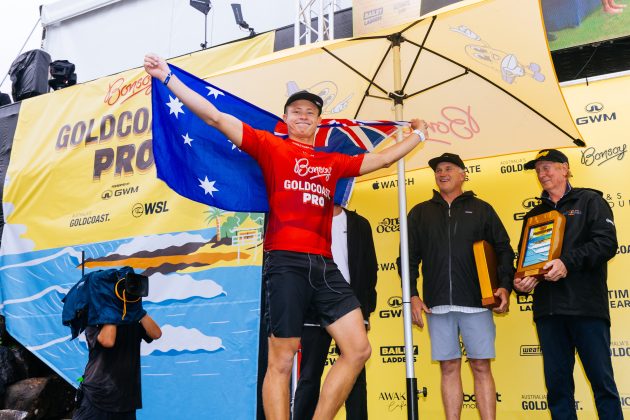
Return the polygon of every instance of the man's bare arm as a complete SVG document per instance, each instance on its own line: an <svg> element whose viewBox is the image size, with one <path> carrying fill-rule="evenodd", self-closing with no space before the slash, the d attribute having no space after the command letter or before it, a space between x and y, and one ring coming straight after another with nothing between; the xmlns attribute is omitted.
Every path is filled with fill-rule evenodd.
<svg viewBox="0 0 630 420"><path fill-rule="evenodd" d="M242 137L242 122L232 115L221 112L211 103L202 96L188 87L178 79L175 75L171 75L167 85L170 90L184 105L205 122L209 125L216 128L220 131L234 144L238 147L241 147ZM165 60L158 56L153 54L147 54L144 59L144 67L147 73L160 81L164 82L170 72L170 70Z"/></svg>
<svg viewBox="0 0 630 420"><path fill-rule="evenodd" d="M408 135L400 142L377 153L367 153L364 157L360 170L361 175L375 171L382 168L388 167L413 150L417 145L423 141L418 134L412 132ZM426 123L422 120L418 119L412 119L411 124L412 130L419 129L424 133L425 138L428 136Z"/></svg>
<svg viewBox="0 0 630 420"><path fill-rule="evenodd" d="M150 338L155 340L161 338L162 332L160 328L154 320L147 314L146 314L140 321L147 334Z"/></svg>
<svg viewBox="0 0 630 420"><path fill-rule="evenodd" d="M104 324L101 328L97 337L97 340L101 346L107 348L111 348L115 345L116 339L117 330L117 326L113 324Z"/></svg>

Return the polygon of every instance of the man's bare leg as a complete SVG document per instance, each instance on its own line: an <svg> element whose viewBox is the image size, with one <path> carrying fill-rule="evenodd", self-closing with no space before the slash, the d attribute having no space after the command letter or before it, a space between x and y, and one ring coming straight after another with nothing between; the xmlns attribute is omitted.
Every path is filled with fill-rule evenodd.
<svg viewBox="0 0 630 420"><path fill-rule="evenodd" d="M463 400L463 391L461 377L461 359L454 359L452 360L440 361L441 375L441 389L443 404L445 411L445 416L446 420L456 420L460 419L461 415Z"/></svg>
<svg viewBox="0 0 630 420"><path fill-rule="evenodd" d="M474 376L474 384L476 403L482 420L492 420L496 419L496 390L494 381L491 370L490 359L468 359Z"/></svg>
<svg viewBox="0 0 630 420"><path fill-rule="evenodd" d="M268 364L266 373L263 384L263 405L266 419L271 420L288 420L290 417L290 408L289 385L294 355L297 351L300 341L300 337L292 338L279 338L272 335L268 340Z"/></svg>
<svg viewBox="0 0 630 420"><path fill-rule="evenodd" d="M337 361L330 369L325 379L313 420L328 420L333 419L350 392L358 375L371 355L371 348L368 340L361 310L357 308L344 316L326 328L335 341L341 353Z"/></svg>

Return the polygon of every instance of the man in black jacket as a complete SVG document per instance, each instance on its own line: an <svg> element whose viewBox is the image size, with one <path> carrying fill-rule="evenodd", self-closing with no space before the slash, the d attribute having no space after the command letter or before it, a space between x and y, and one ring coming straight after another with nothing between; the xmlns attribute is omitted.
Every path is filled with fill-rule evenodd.
<svg viewBox="0 0 630 420"><path fill-rule="evenodd" d="M567 218L560 258L548 262L543 268L549 271L540 279L533 277L515 278L514 287L519 291L528 293L534 290L533 303L533 312L543 357L545 380L548 393L548 405L553 419L577 419L575 408L573 374L576 350L579 356L593 391L599 419L615 420L623 418L619 396L614 379L610 353L610 321L607 282L607 262L616 254L617 240L612 211L599 191L586 188L573 188L568 181L571 176L568 159L562 152L554 149L540 150L535 159L525 163L525 169L535 169L542 188L541 203L528 212L523 222L523 229L530 217L556 210Z"/></svg>
<svg viewBox="0 0 630 420"><path fill-rule="evenodd" d="M334 261L352 288L360 303L365 325L369 330L369 317L376 307L377 262L371 227L368 220L356 213L335 205L332 227L332 249ZM294 401L293 420L310 420L313 416L319 395L320 383L331 341L331 337L312 316L308 316L301 339L302 355L300 366L300 375ZM351 420L364 420L368 419L367 404L366 375L364 367L358 377L346 401L346 419Z"/></svg>
<svg viewBox="0 0 630 420"><path fill-rule="evenodd" d="M431 341L432 359L440 362L442 398L447 419L460 418L463 399L461 376L461 351L459 339L461 335L474 378L476 403L482 419L494 419L496 415L496 390L489 360L495 357L495 328L492 312L482 307L480 287L474 258L473 243L484 239L493 246L497 256L499 287L494 295L500 300L500 304L494 311L500 313L508 311L513 275L513 253L507 232L493 208L487 203L475 197L474 193L462 189L466 176L464 163L457 154L445 153L430 160L429 164L435 172L435 180L439 191L434 191L433 198L415 206L408 214L409 260L410 271L412 322L423 328L422 312L426 312ZM419 296L417 287L418 267L422 261L423 301Z"/></svg>

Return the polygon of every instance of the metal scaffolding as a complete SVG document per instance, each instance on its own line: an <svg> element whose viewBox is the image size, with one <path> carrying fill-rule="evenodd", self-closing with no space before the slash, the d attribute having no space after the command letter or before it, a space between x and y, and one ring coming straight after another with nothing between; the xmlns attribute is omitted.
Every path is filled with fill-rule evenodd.
<svg viewBox="0 0 630 420"><path fill-rule="evenodd" d="M294 28L294 46L303 45L325 40L330 40L334 39L334 12L340 9L336 0L296 0L296 16Z"/></svg>

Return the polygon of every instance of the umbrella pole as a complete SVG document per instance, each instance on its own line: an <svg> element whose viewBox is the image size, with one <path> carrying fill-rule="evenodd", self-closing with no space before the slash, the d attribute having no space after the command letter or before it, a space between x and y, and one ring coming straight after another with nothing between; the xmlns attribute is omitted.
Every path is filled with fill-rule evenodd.
<svg viewBox="0 0 630 420"><path fill-rule="evenodd" d="M397 164L398 196L401 251L402 285L403 311L405 354L406 380L407 412L408 420L418 420L418 394L417 379L415 378L412 329L411 318L409 271L407 219L406 200L405 165L404 159L400 159ZM392 96L395 103L395 118L398 122L403 120L403 95L401 91L402 86L400 52L400 35L390 38L393 45L394 83L395 92ZM402 130L398 129L397 142L402 141L403 136Z"/></svg>

